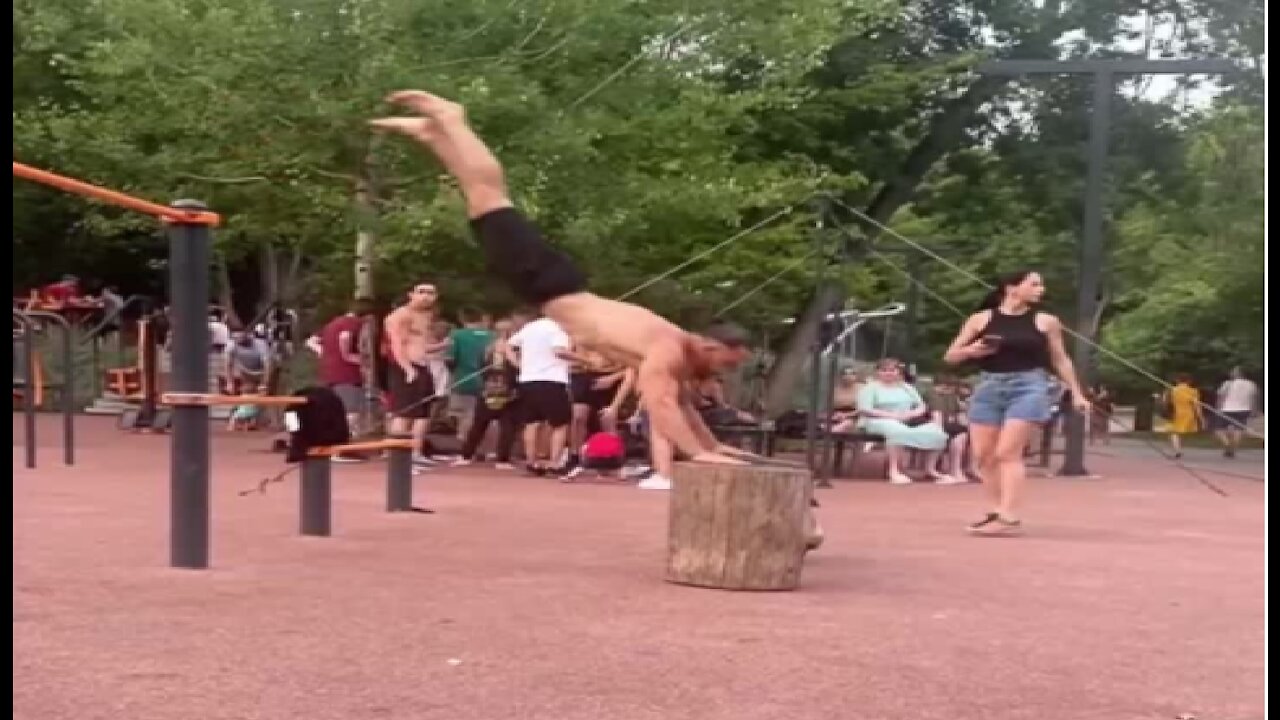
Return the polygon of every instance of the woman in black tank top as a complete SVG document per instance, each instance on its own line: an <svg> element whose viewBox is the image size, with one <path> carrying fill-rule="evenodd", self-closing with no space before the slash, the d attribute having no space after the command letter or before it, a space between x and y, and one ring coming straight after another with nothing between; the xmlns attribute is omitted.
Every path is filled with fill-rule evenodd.
<svg viewBox="0 0 1280 720"><path fill-rule="evenodd" d="M983 372L968 405L973 461L995 504L983 519L969 526L970 531L979 534L1015 533L1021 528L1018 512L1025 475L1024 453L1033 430L1050 418L1050 371L1057 375L1071 391L1078 411L1087 412L1089 407L1064 348L1061 323L1055 316L1035 310L1045 291L1042 276L1028 270L1003 275L975 314L968 319L944 357L949 364L975 363Z"/></svg>

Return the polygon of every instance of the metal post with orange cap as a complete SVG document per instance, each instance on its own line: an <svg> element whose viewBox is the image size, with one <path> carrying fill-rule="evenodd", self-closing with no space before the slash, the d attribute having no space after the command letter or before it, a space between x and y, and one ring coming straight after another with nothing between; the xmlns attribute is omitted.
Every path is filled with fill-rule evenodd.
<svg viewBox="0 0 1280 720"><path fill-rule="evenodd" d="M172 373L169 391L176 393L207 393L209 389L209 355L210 344L208 318L212 235L209 224L170 218L168 222L169 256L169 290L172 332ZM210 504L210 441L208 404L180 403L174 405L171 438L170 513L170 541L171 567L201 569L209 566ZM207 209L201 202L181 199L170 206L176 210L201 212Z"/></svg>
<svg viewBox="0 0 1280 720"><path fill-rule="evenodd" d="M178 200L167 207L137 197L13 161L13 176L154 217L168 224L173 360L172 388L179 397L207 393L209 336L207 319L212 231L221 218L197 200ZM206 403L175 403L171 441L170 554L172 567L201 569L208 567L210 518L209 463L209 411Z"/></svg>

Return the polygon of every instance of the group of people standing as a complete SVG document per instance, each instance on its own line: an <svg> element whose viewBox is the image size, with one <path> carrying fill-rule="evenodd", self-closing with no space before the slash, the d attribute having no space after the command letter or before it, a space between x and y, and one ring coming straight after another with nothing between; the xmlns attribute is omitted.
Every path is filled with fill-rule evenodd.
<svg viewBox="0 0 1280 720"><path fill-rule="evenodd" d="M1234 458L1248 430L1248 424L1258 406L1260 396L1258 386L1246 376L1241 367L1231 369L1228 379L1216 390L1216 398L1207 398L1194 384L1190 375L1180 374L1174 378L1174 384L1157 399L1168 422L1167 429L1175 458L1181 458L1183 451L1183 437L1204 431L1215 430L1222 446L1224 457Z"/></svg>
<svg viewBox="0 0 1280 720"><path fill-rule="evenodd" d="M427 436L433 414L442 409L454 420L461 448L452 465L464 466L485 458L482 448L491 426L498 426L493 452L498 469L510 469L515 442L522 429L528 471L534 474L570 477L579 463L579 451L593 431L617 432L619 414L634 385L634 373L598 354L577 346L555 321L532 310L520 309L496 320L470 307L458 311L458 328L440 321L438 288L425 282L411 288L404 303L385 316L376 339L366 337L368 304L357 302L347 313L328 322L307 344L319 357L319 379L341 398L350 423L357 430L370 397L380 398L390 419L389 431L414 437L414 465L422 469L442 462L429 454ZM376 343L377 362L385 371L368 378L362 368L361 342ZM386 393L368 392L367 385L371 381Z"/></svg>

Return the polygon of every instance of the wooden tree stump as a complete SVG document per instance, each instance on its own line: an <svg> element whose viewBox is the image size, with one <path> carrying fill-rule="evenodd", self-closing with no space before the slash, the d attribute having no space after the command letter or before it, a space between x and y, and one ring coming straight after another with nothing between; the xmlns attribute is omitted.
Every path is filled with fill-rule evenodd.
<svg viewBox="0 0 1280 720"><path fill-rule="evenodd" d="M707 464L684 462L675 465L669 515L669 550L666 580L673 583L732 590L792 590L798 586L809 533L813 527L811 508L812 482L808 469L780 466Z"/></svg>

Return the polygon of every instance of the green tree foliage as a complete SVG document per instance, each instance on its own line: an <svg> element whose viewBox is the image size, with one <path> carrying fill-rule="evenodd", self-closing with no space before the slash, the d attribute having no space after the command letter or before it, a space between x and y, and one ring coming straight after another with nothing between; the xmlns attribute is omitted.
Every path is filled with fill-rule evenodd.
<svg viewBox="0 0 1280 720"><path fill-rule="evenodd" d="M422 86L459 99L508 167L512 192L551 235L584 263L600 292L620 295L757 223L752 234L644 289L637 299L684 322L702 320L751 291L728 315L760 329L802 308L814 282L812 191L820 186L960 266L962 274L930 259L912 262L926 284L956 310L926 296L916 360L928 368L983 290L966 273L987 277L1022 264L1042 270L1050 284L1050 308L1071 322L1089 91L1079 77L984 81L971 74L974 63L986 57L1228 56L1246 71L1217 83L1224 92L1212 105L1189 106L1190 80L1157 97L1141 77L1124 82L1116 108L1108 193L1108 266L1102 340L1159 372L1256 361L1261 348L1261 97L1263 6L1259 0L1065 2L1060 0L864 0L671 2L458 0L20 0L14 4L14 158L160 201L198 196L226 216L217 249L239 287L253 294L259 267L290 277L293 300L324 313L350 296L357 226L375 231L377 287L385 299L423 276L440 282L451 300L499 309L510 301L484 274L454 190L432 161L401 141L373 137L365 125L390 89ZM15 285L29 285L70 269L145 290L163 285L149 261L164 257L154 222L22 183L14 193ZM907 281L870 257L837 270L860 306L906 297ZM874 244L902 268L914 251L888 233ZM355 203L358 182L374 188L370 206ZM848 213L842 219L857 234L876 231Z"/></svg>
<svg viewBox="0 0 1280 720"><path fill-rule="evenodd" d="M1189 128L1190 137L1183 160L1193 180L1178 195L1150 197L1126 216L1117 228L1117 284L1125 288L1116 301L1119 309L1107 327L1105 339L1111 349L1132 362L1166 375L1178 372L1197 372L1212 379L1238 363L1256 369L1263 355L1265 207L1264 156L1259 150L1264 143L1264 117L1259 107L1228 106L1201 119ZM1115 378L1131 376L1130 370L1112 360L1106 367Z"/></svg>

